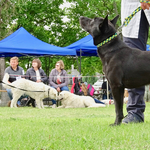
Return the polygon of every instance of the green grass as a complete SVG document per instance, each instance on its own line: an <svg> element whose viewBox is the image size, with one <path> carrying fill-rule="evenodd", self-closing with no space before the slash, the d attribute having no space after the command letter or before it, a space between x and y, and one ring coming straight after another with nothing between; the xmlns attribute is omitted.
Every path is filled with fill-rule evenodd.
<svg viewBox="0 0 150 150"><path fill-rule="evenodd" d="M42 109L38 109L29 107L17 108L19 109L4 107L0 107L0 150L134 150L139 150L143 149L145 150L150 149L150 103L147 103L145 114L145 123L125 125L122 125L114 127L110 127L109 124L113 123L115 119L115 110L114 105L104 108L92 108L60 109L54 109L50 108ZM125 106L124 104L124 113L126 114Z"/></svg>

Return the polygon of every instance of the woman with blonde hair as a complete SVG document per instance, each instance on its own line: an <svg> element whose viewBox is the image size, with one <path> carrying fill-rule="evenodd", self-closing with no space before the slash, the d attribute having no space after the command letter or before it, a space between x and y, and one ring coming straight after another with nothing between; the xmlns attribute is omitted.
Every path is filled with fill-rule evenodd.
<svg viewBox="0 0 150 150"><path fill-rule="evenodd" d="M63 91L69 91L68 84L68 75L66 71L64 69L64 64L62 60L59 60L55 65L55 69L52 69L52 70L49 76L49 83L51 87L55 88L58 92ZM56 100L52 100L53 106L52 108L55 108L56 106Z"/></svg>

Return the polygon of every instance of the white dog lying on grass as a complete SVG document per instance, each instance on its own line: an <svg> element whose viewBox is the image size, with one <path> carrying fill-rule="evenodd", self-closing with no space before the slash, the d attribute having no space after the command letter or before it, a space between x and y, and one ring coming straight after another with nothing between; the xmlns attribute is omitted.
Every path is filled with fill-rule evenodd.
<svg viewBox="0 0 150 150"><path fill-rule="evenodd" d="M38 83L28 80L24 79L20 79L15 81L11 83L8 83L9 75L7 72L4 76L3 80L4 81L2 82L7 84L3 84L4 88L11 89L11 91L13 95L13 99L11 101L11 108L16 107L18 106L16 105L19 98L23 95L24 95L24 94L29 96L36 100L37 107L40 108L44 108L43 103L43 99L49 97L53 99L57 99L57 96L58 94L56 89L49 87L51 86L46 85L43 83ZM27 90L27 91L20 90L22 89ZM17 88L10 87L13 86ZM18 88L19 88L21 89L17 89ZM37 92L40 91L42 92ZM33 91L35 92L32 92Z"/></svg>
<svg viewBox="0 0 150 150"><path fill-rule="evenodd" d="M92 97L88 96L82 96L76 95L67 91L63 91L59 93L58 100L61 100L61 103L62 105L56 108L80 108L89 107L87 108L96 107L105 107L105 105L103 104L95 103L94 99Z"/></svg>

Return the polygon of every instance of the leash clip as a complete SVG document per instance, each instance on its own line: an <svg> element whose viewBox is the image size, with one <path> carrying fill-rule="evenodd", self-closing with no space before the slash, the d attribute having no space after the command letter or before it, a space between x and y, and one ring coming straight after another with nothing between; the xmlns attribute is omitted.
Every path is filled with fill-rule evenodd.
<svg viewBox="0 0 150 150"><path fill-rule="evenodd" d="M125 20L124 23L119 27L118 27L117 32L118 36L122 31L123 26L124 27Z"/></svg>

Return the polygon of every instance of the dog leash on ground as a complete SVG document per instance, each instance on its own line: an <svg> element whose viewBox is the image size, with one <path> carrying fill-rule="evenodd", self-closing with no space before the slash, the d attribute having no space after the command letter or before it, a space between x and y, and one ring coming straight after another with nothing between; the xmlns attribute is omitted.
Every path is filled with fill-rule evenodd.
<svg viewBox="0 0 150 150"><path fill-rule="evenodd" d="M122 25L118 28L116 33L112 36L105 40L96 46L99 47L107 43L119 35L122 31L122 29L123 27L128 25L131 20L135 15L135 14L141 10L142 10L141 6L138 7L138 8L134 10L132 14L130 14L127 18L126 16L125 20ZM147 3L149 3L150 5L150 1L140 0L140 2Z"/></svg>

